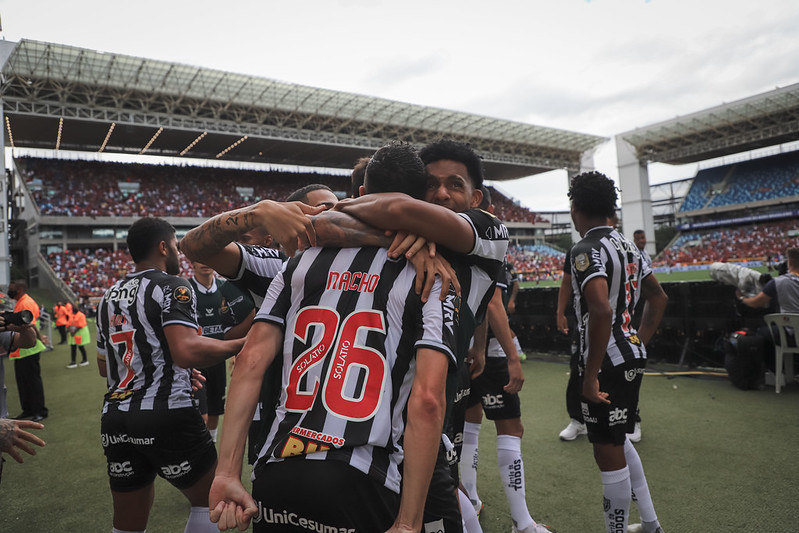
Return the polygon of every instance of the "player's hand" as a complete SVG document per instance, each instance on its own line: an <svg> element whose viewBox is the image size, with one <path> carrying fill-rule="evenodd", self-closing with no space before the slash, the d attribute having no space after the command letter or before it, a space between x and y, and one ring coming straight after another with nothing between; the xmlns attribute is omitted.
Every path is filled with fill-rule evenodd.
<svg viewBox="0 0 799 533"><path fill-rule="evenodd" d="M45 442L38 437L22 429L44 429L43 425L39 423L25 420L0 419L0 452L8 453L13 459L19 463L23 463L23 457L20 453L20 449L30 455L36 455L36 451L31 444L41 447L45 446Z"/></svg>
<svg viewBox="0 0 799 533"><path fill-rule="evenodd" d="M609 404L611 403L608 397L608 393L600 391L597 377L593 378L593 379L586 377L583 384L582 395L585 400L591 403L602 403Z"/></svg>
<svg viewBox="0 0 799 533"><path fill-rule="evenodd" d="M216 475L212 484L209 495L210 520L217 524L220 531L237 528L241 531L248 529L251 518L259 511L255 501L243 486L239 478L222 475Z"/></svg>
<svg viewBox="0 0 799 533"><path fill-rule="evenodd" d="M568 334L569 331L567 317L563 314L559 314L556 316L557 328L561 333Z"/></svg>
<svg viewBox="0 0 799 533"><path fill-rule="evenodd" d="M469 365L470 375L472 379L474 379L484 372L486 360L485 359L485 351L481 352L472 348L469 349L466 361Z"/></svg>
<svg viewBox="0 0 799 533"><path fill-rule="evenodd" d="M525 377L523 373L520 359L518 357L512 358L508 357L507 360L509 376L509 381L503 388L504 391L510 394L515 394L522 390Z"/></svg>
<svg viewBox="0 0 799 533"><path fill-rule="evenodd" d="M261 225L272 235L273 239L281 245L288 256L293 256L297 250L316 245L316 234L310 216L318 214L324 210L324 206L316 207L309 206L301 202L276 202L266 200L256 205L255 214L257 222Z"/></svg>
<svg viewBox="0 0 799 533"><path fill-rule="evenodd" d="M203 388L206 378L198 369L192 368L191 371L190 381L191 381L193 391L197 391Z"/></svg>

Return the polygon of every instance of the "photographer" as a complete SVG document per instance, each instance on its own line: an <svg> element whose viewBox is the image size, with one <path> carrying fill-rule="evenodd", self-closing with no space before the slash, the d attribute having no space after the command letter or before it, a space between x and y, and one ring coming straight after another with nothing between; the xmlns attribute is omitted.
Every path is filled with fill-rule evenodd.
<svg viewBox="0 0 799 533"><path fill-rule="evenodd" d="M8 289L8 296L16 300L14 314L26 310L32 312L32 328L36 335L35 344L29 348L22 348L12 351L9 358L14 360L15 376L17 384L22 412L13 418L18 419L30 419L37 423L48 416L48 410L45 404L43 385L40 364L40 355L46 348L41 335L37 327L40 310L39 305L27 292L27 283L21 279L10 282Z"/></svg>
<svg viewBox="0 0 799 533"><path fill-rule="evenodd" d="M35 455L35 451L28 443L44 446L44 441L22 429L42 429L43 425L35 422L7 419L8 413L6 401L6 388L4 382L4 368L3 359L0 357L0 451L8 454L21 464L23 460L17 448L31 455ZM7 357L10 352L19 348L30 348L36 344L36 333L31 324L21 326L8 324L4 316L0 313L0 351L3 357ZM0 455L0 476L2 472L2 459Z"/></svg>

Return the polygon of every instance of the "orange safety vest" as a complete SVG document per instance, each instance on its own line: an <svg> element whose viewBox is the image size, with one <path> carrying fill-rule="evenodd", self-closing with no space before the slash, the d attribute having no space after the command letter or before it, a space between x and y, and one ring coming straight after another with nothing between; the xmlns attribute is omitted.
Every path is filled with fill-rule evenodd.
<svg viewBox="0 0 799 533"><path fill-rule="evenodd" d="M66 305L60 306L56 305L54 308L55 318L56 316L55 326L66 326L69 322L69 311Z"/></svg>
<svg viewBox="0 0 799 533"><path fill-rule="evenodd" d="M39 307L32 297L26 293L18 299L14 308L15 313L23 310L27 310L31 312L33 316L33 320L32 323L38 325L38 319L40 315ZM20 350L18 349L9 354L9 358L18 358L21 356L31 355L44 350L46 348L38 339L36 345L32 348L26 349L27 353L20 354Z"/></svg>

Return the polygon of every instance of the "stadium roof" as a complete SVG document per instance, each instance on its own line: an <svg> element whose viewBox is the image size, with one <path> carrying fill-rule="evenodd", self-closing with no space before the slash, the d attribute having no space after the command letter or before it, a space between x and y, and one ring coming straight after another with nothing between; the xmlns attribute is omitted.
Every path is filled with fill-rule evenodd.
<svg viewBox="0 0 799 533"><path fill-rule="evenodd" d="M444 135L468 142L483 155L490 179L508 179L560 168L579 170L581 154L607 140L602 137L343 92L297 85L258 77L28 40L7 44L14 47L2 70L2 97L7 143L20 147L174 156L341 168L351 168L356 158L370 154L387 140L400 139L420 145Z"/></svg>
<svg viewBox="0 0 799 533"><path fill-rule="evenodd" d="M619 136L635 147L639 158L646 161L676 164L691 163L791 141L799 139L799 83L753 96L627 132Z"/></svg>

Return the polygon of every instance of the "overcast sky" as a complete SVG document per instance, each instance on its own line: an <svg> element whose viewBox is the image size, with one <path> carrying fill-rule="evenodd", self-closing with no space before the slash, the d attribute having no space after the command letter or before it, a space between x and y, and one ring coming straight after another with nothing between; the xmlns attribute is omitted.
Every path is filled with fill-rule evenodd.
<svg viewBox="0 0 799 533"><path fill-rule="evenodd" d="M27 38L268 77L298 83L607 136L799 82L799 5L796 0L642 0L398 1L364 0L284 1L105 1L0 0L3 35L8 40ZM535 210L566 209L565 172L555 172L500 185ZM652 182L692 176L696 166L651 169ZM615 177L613 149L604 147L597 156L597 168Z"/></svg>

